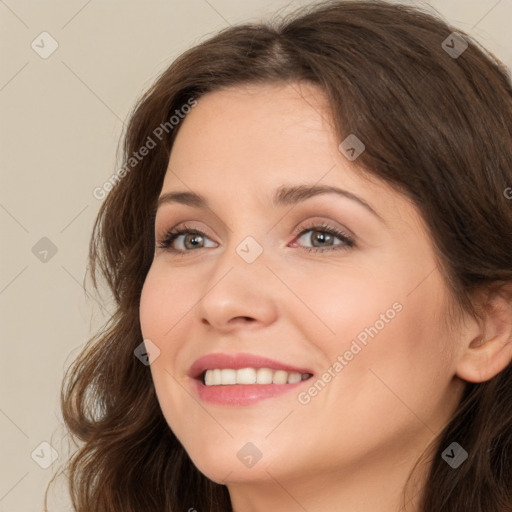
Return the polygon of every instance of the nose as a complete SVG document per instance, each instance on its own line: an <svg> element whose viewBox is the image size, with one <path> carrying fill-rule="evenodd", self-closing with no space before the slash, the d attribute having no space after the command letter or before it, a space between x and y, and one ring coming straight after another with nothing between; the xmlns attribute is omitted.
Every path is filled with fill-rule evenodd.
<svg viewBox="0 0 512 512"><path fill-rule="evenodd" d="M279 282L266 265L265 250L253 263L248 263L236 252L235 247L229 247L216 261L214 270L210 275L198 305L198 310L202 323L220 331L229 332L241 327L255 329L270 325L277 320L277 298Z"/></svg>

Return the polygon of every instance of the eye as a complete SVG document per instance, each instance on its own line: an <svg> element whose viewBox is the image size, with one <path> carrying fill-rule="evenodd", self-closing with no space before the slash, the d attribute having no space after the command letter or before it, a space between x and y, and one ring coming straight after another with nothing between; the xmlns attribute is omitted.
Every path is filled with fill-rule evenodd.
<svg viewBox="0 0 512 512"><path fill-rule="evenodd" d="M315 234L315 236L309 236L310 242L320 244L319 246L305 247L301 248L310 252L322 252L336 250L345 250L355 245L353 238L340 230L327 224L316 224L299 232L296 239L299 240L310 232ZM189 227L185 225L181 228L175 228L166 232L164 237L157 247L174 253L183 255L194 250L205 248L205 240L209 237L200 229ZM182 248L177 248L172 245L182 236ZM335 239L341 240L341 244L333 245ZM293 244L296 245L294 240Z"/></svg>
<svg viewBox="0 0 512 512"><path fill-rule="evenodd" d="M204 247L204 240L208 236L203 232L196 228L191 228L185 225L181 228L177 228L167 231L163 239L159 244L158 247L176 253L181 253L190 252L190 247L197 249L200 249ZM174 242L184 235L182 242L185 247L176 249L173 245Z"/></svg>
<svg viewBox="0 0 512 512"><path fill-rule="evenodd" d="M318 246L302 247L309 252L321 252L337 250L345 250L355 245L353 238L336 228L327 224L321 223L302 230L298 235L298 240L304 237L314 243L321 244ZM336 238L343 243L335 245L332 244ZM304 236L310 232L314 235Z"/></svg>

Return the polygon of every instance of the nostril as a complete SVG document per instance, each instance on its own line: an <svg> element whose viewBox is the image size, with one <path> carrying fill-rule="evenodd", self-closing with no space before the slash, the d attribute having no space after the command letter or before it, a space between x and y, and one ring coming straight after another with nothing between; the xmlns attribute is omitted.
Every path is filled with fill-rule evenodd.
<svg viewBox="0 0 512 512"><path fill-rule="evenodd" d="M230 322L234 323L241 322L245 323L246 322L254 322L255 320L254 318L245 316L238 316L240 317L236 317L230 320Z"/></svg>

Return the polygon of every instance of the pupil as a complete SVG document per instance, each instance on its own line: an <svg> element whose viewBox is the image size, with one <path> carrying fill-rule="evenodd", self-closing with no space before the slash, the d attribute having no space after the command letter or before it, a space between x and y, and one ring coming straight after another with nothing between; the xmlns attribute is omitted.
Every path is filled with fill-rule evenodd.
<svg viewBox="0 0 512 512"><path fill-rule="evenodd" d="M194 234L192 235L188 235L191 237L187 240L194 246L195 246L199 245L198 238L199 238L202 236L198 234Z"/></svg>
<svg viewBox="0 0 512 512"><path fill-rule="evenodd" d="M318 232L317 231L315 236L314 234L314 238L316 241L325 242L327 238L328 241L331 237L331 235L327 233Z"/></svg>

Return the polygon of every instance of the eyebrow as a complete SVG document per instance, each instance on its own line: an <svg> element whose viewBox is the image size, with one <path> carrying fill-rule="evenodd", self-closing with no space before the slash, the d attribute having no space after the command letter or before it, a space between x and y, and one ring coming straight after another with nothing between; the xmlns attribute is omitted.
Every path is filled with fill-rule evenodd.
<svg viewBox="0 0 512 512"><path fill-rule="evenodd" d="M272 199L271 206L276 207L294 205L313 197L324 194L333 193L356 202L361 205L383 222L383 218L363 199L348 191L337 187L326 185L297 185L295 186L282 186L276 189L275 193ZM202 209L211 209L207 200L204 196L193 192L185 191L168 192L159 197L157 204L157 210L162 204L177 203Z"/></svg>

